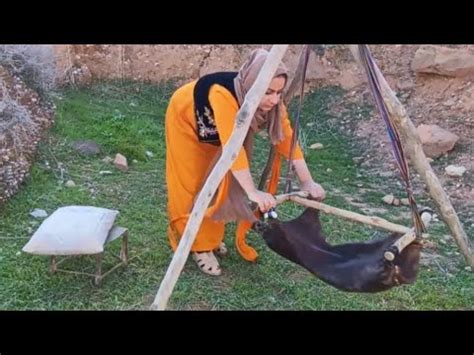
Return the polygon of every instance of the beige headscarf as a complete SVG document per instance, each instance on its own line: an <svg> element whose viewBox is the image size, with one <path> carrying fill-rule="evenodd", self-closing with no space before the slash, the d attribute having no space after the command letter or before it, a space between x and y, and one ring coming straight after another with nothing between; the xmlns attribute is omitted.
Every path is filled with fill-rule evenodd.
<svg viewBox="0 0 474 355"><path fill-rule="evenodd" d="M234 84L236 93L240 107L243 103L246 95L254 83L269 54L266 50L258 49L251 53L251 55L247 61L243 64L234 80ZM268 128L268 131L272 144L276 144L283 139L283 135L280 122L281 109L282 101L280 100L279 104L275 106L272 110L266 113L263 112L258 108L251 122L251 130L255 133L264 128ZM288 77L288 71L286 66L281 62L275 73L274 77L277 77L281 75Z"/></svg>
<svg viewBox="0 0 474 355"><path fill-rule="evenodd" d="M243 220L248 220L255 221L256 219L248 204L248 200L245 192L233 175L229 171L229 181L227 198L213 215L213 219L222 221ZM244 147L250 164L252 158L254 138L255 133L266 127L272 144L278 144L284 137L281 126L282 100L274 108L270 111L265 113L258 108L251 122L250 128L244 142ZM246 95L254 83L268 56L268 51L261 49L253 51L247 61L243 64L234 80L235 91L239 102L240 107L243 103ZM287 69L282 62L275 73L274 77L282 75L288 76Z"/></svg>

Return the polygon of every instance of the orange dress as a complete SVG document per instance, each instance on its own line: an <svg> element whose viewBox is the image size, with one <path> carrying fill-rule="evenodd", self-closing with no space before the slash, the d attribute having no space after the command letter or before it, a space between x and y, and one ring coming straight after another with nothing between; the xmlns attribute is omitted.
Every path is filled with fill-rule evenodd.
<svg viewBox="0 0 474 355"><path fill-rule="evenodd" d="M166 114L165 128L166 132L166 179L168 194L168 214L169 218L168 237L172 249L176 250L180 237L183 233L195 199L203 185L211 163L220 150L218 146L206 143L200 142L197 135L197 125L194 110L194 103L193 92L196 80L179 88L172 96ZM220 85L216 84L211 87L209 94L209 101L213 109L215 122L218 131L222 146L227 142L232 133L239 106L237 101L229 91ZM195 252L214 250L224 239L225 223L212 220L207 213L203 220L191 250ZM275 147L278 153L288 158L291 145L292 129L285 108L282 120L282 128L286 138ZM249 163L243 146L230 169L234 171L245 169L249 169ZM294 160L303 158L301 149L297 145L294 155Z"/></svg>

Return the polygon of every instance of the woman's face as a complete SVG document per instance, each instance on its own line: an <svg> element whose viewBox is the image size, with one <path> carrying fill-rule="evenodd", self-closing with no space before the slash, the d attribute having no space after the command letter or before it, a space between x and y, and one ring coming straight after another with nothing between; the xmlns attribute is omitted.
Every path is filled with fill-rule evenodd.
<svg viewBox="0 0 474 355"><path fill-rule="evenodd" d="M282 92L285 86L286 82L286 76L280 76L272 79L270 85L260 103L259 109L265 113L270 111L274 106L278 104L281 98Z"/></svg>

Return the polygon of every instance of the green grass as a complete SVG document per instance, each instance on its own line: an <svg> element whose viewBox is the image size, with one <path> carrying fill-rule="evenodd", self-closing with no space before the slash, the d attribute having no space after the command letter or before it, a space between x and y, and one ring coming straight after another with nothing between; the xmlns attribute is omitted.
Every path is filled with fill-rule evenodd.
<svg viewBox="0 0 474 355"><path fill-rule="evenodd" d="M121 84L108 83L86 89L65 91L56 99L57 111L56 123L40 146L31 174L19 193L0 209L0 309L148 309L172 257L166 238L166 209L164 121L166 105L173 88L172 84L160 86L127 83ZM306 271L273 253L256 234L250 233L249 242L259 251L260 257L257 264L248 263L239 257L233 245L234 224L230 224L225 237L231 253L221 263L225 273L217 279L202 274L192 262L188 262L175 288L169 304L171 309L343 310L428 309L474 309L473 275L464 270L463 260L452 241L441 243L445 227L439 224L434 226L433 240L438 248L427 253L440 256L436 264L422 267L416 284L373 295L344 293L325 284ZM106 278L101 288L93 287L91 278L65 274L49 275L47 257L29 255L19 252L40 223L28 214L35 208L43 208L50 214L59 207L72 204L93 205L120 210L118 224L129 228L131 261L127 270L119 269ZM351 159L358 154L348 143L350 136L339 131L329 110L332 105L340 105L343 92L335 88L326 88L307 96L302 115L302 144L306 151L307 159L314 176L328 191L328 204L360 212L357 207L349 205L343 196L358 196L358 200L372 207L381 207L379 187L384 183L358 170ZM371 239L375 230L324 215L322 219L325 232L332 243ZM82 157L71 148L71 143L78 139L93 139L103 147L104 153L96 157ZM106 155L113 156L118 152L127 155L131 169L124 174L102 160ZM256 179L266 159L269 142L258 136L254 172ZM94 266L93 258L85 257L69 261L68 269L89 270ZM302 208L288 203L278 208L283 219L296 217ZM105 268L113 264L112 254L119 251L118 241L106 247ZM306 148L317 142L323 143L325 149L313 151ZM392 208L380 216L390 219L398 210ZM69 189L62 184L70 178L78 185ZM113 175L99 175L100 170L111 170ZM346 109L348 117L356 109L349 105ZM153 157L146 157L145 151L152 151ZM365 192L361 193L358 184L363 184Z"/></svg>

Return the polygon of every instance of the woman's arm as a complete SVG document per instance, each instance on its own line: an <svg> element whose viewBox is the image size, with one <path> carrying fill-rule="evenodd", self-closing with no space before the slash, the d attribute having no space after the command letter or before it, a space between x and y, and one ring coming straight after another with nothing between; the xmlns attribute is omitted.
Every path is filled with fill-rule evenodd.
<svg viewBox="0 0 474 355"><path fill-rule="evenodd" d="M317 200L323 200L325 197L325 192L321 185L315 182L314 181L308 168L302 151L298 143L297 143L294 151L293 164L296 173L299 180L301 189L309 192L312 197ZM283 155L289 160L293 130L285 107L284 110L282 117L282 129L285 137L283 141L276 146L277 152Z"/></svg>
<svg viewBox="0 0 474 355"><path fill-rule="evenodd" d="M235 119L238 108L237 104L230 93L216 85L211 90L209 99L214 111L216 125L219 133L220 140L223 145L229 140L234 128ZM244 147L242 147L239 152L231 168L232 173L246 193L249 200L256 203L261 211L265 212L276 206L276 202L274 198L271 194L257 190L250 173L248 159Z"/></svg>
<svg viewBox="0 0 474 355"><path fill-rule="evenodd" d="M320 184L316 183L313 179L310 172L304 159L293 160L293 165L295 169L296 174L300 182L301 189L309 192L310 196L319 201L323 200L325 197L325 191Z"/></svg>

